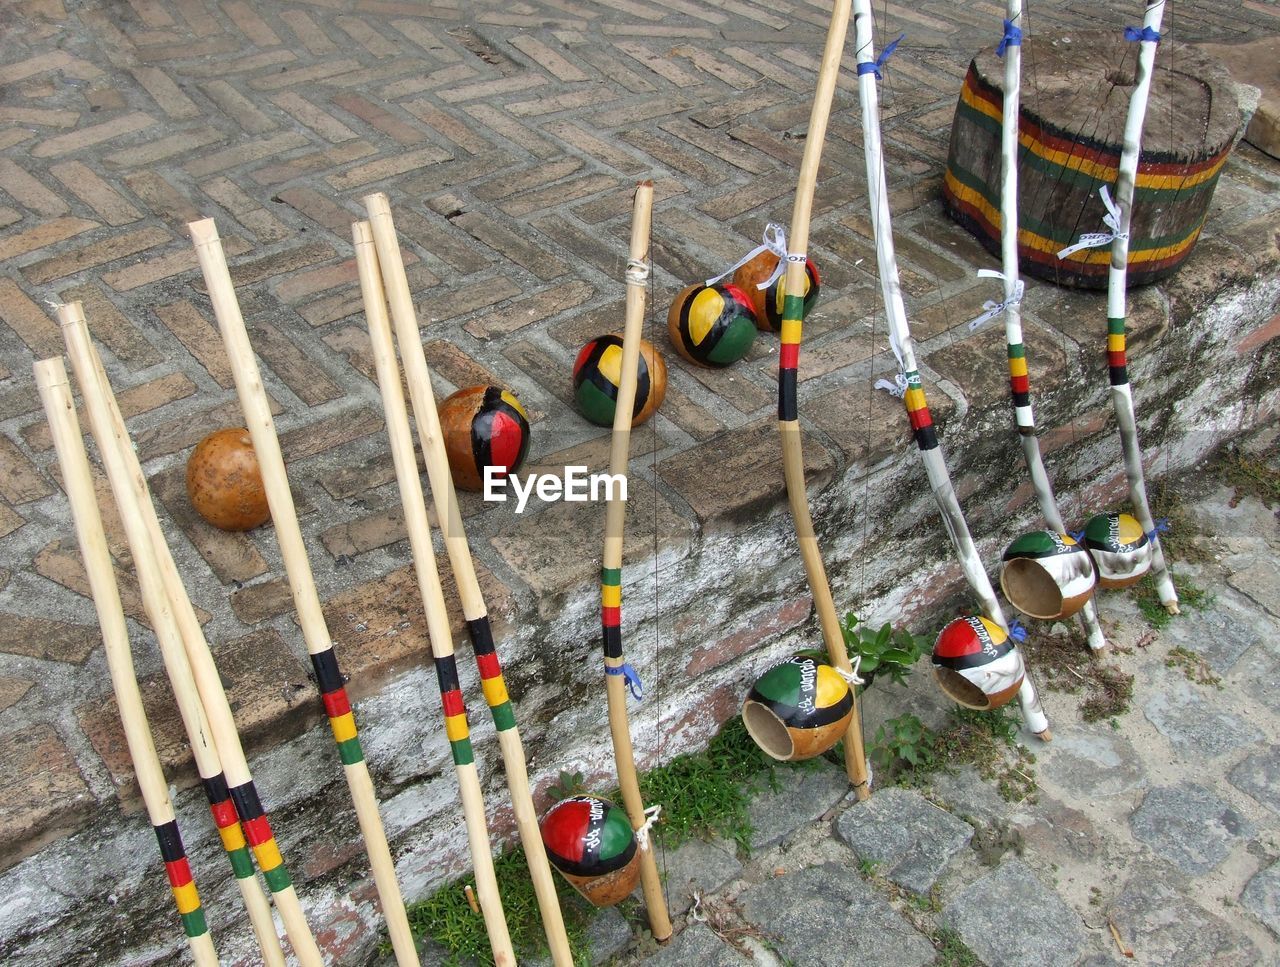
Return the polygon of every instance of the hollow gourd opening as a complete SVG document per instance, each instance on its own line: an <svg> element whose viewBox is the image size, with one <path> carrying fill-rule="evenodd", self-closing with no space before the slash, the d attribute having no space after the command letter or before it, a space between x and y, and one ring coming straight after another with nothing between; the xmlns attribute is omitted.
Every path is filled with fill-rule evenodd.
<svg viewBox="0 0 1280 967"><path fill-rule="evenodd" d="M782 719L766 706L755 701L746 701L742 711L743 722L750 736L767 755L781 761L790 761L795 754L794 740Z"/></svg>
<svg viewBox="0 0 1280 967"><path fill-rule="evenodd" d="M985 711L992 708L990 699L982 690L952 669L935 666L934 671L940 687L945 694L960 705L968 708Z"/></svg>
<svg viewBox="0 0 1280 967"><path fill-rule="evenodd" d="M1063 607L1063 596L1061 590L1048 571L1035 561L1023 558L1009 561L1002 570L1000 578L1001 587L1009 601L1019 610L1031 617L1041 619L1054 619L1061 615Z"/></svg>

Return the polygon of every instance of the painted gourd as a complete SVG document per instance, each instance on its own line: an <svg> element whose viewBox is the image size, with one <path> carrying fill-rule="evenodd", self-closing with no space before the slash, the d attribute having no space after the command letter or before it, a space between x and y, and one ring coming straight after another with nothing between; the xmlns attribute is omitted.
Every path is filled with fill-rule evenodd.
<svg viewBox="0 0 1280 967"><path fill-rule="evenodd" d="M638 881L640 872L638 844L625 810L609 801L591 796L577 796L560 801L542 819L540 830L549 861L580 894L595 906L603 907L615 905L632 893Z"/></svg>
<svg viewBox="0 0 1280 967"><path fill-rule="evenodd" d="M1150 568L1152 551L1151 544L1137 519L1125 513L1110 512L1096 515L1086 523L1084 543L1094 562L1098 576L1098 585L1104 588L1124 588L1137 583Z"/></svg>
<svg viewBox="0 0 1280 967"><path fill-rule="evenodd" d="M216 527L230 531L244 531L259 526L271 517L258 461L247 428L225 428L209 434L196 445L188 461L186 476L187 493L194 508L204 520Z"/></svg>
<svg viewBox="0 0 1280 967"><path fill-rule="evenodd" d="M936 677L943 692L962 706L980 710L990 710L1004 705L1017 694L1025 674L1023 659L1013 642L1000 626L979 615L954 619L939 634L932 653L932 661Z"/></svg>
<svg viewBox="0 0 1280 967"><path fill-rule="evenodd" d="M478 491L483 487L485 466L501 468L500 479L518 470L527 455L530 439L530 429L526 412L512 393L498 386L474 386L457 391L442 402L439 408L440 425L455 486L463 490Z"/></svg>
<svg viewBox="0 0 1280 967"><path fill-rule="evenodd" d="M1044 620L1054 620L1070 616L1082 609L1092 595L1097 582L1096 572L1087 550L1070 536L1046 531L1035 531L1017 538L1004 552L1000 574L1000 584L1009 602L1019 610L1031 617Z"/></svg>
<svg viewBox="0 0 1280 967"><path fill-rule="evenodd" d="M714 368L723 368L743 358L749 350L757 330L756 316L749 296L734 284L721 283L710 286L699 284L688 286L677 295L668 313L668 328L673 345L684 358L699 365Z"/></svg>
<svg viewBox="0 0 1280 967"><path fill-rule="evenodd" d="M783 315L785 294L785 271L765 288L761 289L757 286L772 275L779 261L778 255L771 251L764 250L734 272L732 282L748 295L755 313L757 326L761 331L780 332ZM820 290L820 279L818 271L812 260L806 259L805 268L805 286L801 314L802 319L806 317L817 300Z"/></svg>
<svg viewBox="0 0 1280 967"><path fill-rule="evenodd" d="M829 665L820 663L809 657L794 656L769 668L755 683L743 705L742 718L747 731L765 753L780 761L797 761L815 757L830 749L841 739L848 727L854 710L853 696L847 682Z"/></svg>
<svg viewBox="0 0 1280 967"><path fill-rule="evenodd" d="M579 353L573 369L574 394L578 409L589 421L598 425L612 427L621 375L623 350L621 337L611 334L597 337L588 342ZM650 342L642 339L640 343L638 371L632 425L637 426L645 422L661 404L665 396L667 377L666 362Z"/></svg>

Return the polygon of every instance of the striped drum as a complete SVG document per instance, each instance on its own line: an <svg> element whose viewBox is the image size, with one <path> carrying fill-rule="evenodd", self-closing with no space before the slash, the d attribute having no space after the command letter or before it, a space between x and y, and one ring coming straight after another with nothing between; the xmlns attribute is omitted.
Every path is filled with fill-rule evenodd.
<svg viewBox="0 0 1280 967"><path fill-rule="evenodd" d="M580 894L595 906L603 907L617 904L634 890L640 874L639 849L630 821L622 808L604 799L584 795L565 799L553 806L542 821L540 828L549 861Z"/></svg>
<svg viewBox="0 0 1280 967"><path fill-rule="evenodd" d="M936 677L943 692L962 706L980 710L990 710L1004 705L1016 695L1023 681L1025 670L1021 654L1000 626L981 616L970 616L954 619L940 633L933 649L932 660Z"/></svg>
<svg viewBox="0 0 1280 967"><path fill-rule="evenodd" d="M769 278L779 261L779 255L765 249L734 272L733 283L746 293L750 299L756 316L756 326L763 331L779 332L781 328L785 291L785 271L764 289L758 288L758 284ZM820 289L819 273L812 260L806 259L802 317L806 317L817 300Z"/></svg>
<svg viewBox="0 0 1280 967"><path fill-rule="evenodd" d="M782 761L794 761L812 758L832 748L841 738L848 727L854 706L850 685L831 666L820 663L809 657L795 656L769 668L755 683L743 705L742 714L744 725L753 739L767 755Z"/></svg>

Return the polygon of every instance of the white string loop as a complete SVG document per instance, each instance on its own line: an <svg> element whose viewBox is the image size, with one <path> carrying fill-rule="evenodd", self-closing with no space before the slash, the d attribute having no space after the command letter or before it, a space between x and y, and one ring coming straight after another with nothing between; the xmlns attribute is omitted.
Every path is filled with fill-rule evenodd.
<svg viewBox="0 0 1280 967"><path fill-rule="evenodd" d="M998 303L992 300L985 301L983 305L984 312L968 323L969 330L974 331L986 323L1002 314L1012 307L1019 305L1023 298L1025 287L1023 280L1019 278L1014 280L1012 297ZM1005 273L996 270L986 269L980 269L977 273L979 277L998 278L1006 281Z"/></svg>
<svg viewBox="0 0 1280 967"><path fill-rule="evenodd" d="M856 655L852 660L852 666L851 670L847 672L837 667L833 666L833 670L849 685L851 689L856 686L866 684L866 681L859 676L860 665L862 659L862 655Z"/></svg>
<svg viewBox="0 0 1280 967"><path fill-rule="evenodd" d="M642 826L635 830L635 836L640 849L647 851L650 847L650 831L660 816L662 809L662 804L656 804L645 809L644 814L646 818Z"/></svg>
<svg viewBox="0 0 1280 967"><path fill-rule="evenodd" d="M786 261L794 261L795 257L788 253L785 228L777 223L769 222L764 229L761 243L726 271L705 281L705 286L711 286L731 275L757 256L767 251L777 256L778 262L769 278L756 285L759 290L766 289L783 274ZM805 257L802 253L799 257L802 261Z"/></svg>
<svg viewBox="0 0 1280 967"><path fill-rule="evenodd" d="M883 378L876 381L874 385L874 389L881 389L886 391L892 396L896 398L903 398L908 387L908 381L905 375L901 372L895 375L893 383Z"/></svg>
<svg viewBox="0 0 1280 967"><path fill-rule="evenodd" d="M1116 239L1129 239L1129 233L1120 231L1121 211L1111 197L1108 186L1104 184L1100 187L1099 194L1107 211L1103 218L1104 224L1111 230L1110 232L1088 233L1081 235L1077 242L1058 251L1057 258L1063 259L1076 252L1088 248L1095 248L1111 244Z"/></svg>

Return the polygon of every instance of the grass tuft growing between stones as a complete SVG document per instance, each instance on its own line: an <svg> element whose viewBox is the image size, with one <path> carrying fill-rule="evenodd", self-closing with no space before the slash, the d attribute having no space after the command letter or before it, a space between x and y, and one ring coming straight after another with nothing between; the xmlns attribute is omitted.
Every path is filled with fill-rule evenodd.
<svg viewBox="0 0 1280 967"><path fill-rule="evenodd" d="M1036 801L1035 756L1017 741L1021 718L1010 705L993 711L981 712L959 707L952 708L946 729L936 731L928 728L914 715L904 715L886 721L877 733L871 749L873 760L881 764L879 784L922 788L934 773L971 764L984 779L994 784L1001 797L1010 802Z"/></svg>
<svg viewBox="0 0 1280 967"><path fill-rule="evenodd" d="M1022 646L1027 656L1027 664L1035 669L1037 682L1043 687L1069 694L1083 694L1080 708L1084 721L1090 722L1115 719L1129 711L1133 690L1133 676L1092 656L1081 633L1073 627L1067 634L1030 636Z"/></svg>
<svg viewBox="0 0 1280 967"><path fill-rule="evenodd" d="M954 930L940 927L930 938L938 952L934 967L983 967L983 963Z"/></svg>
<svg viewBox="0 0 1280 967"><path fill-rule="evenodd" d="M475 876L468 876L441 888L424 900L407 906L410 925L416 937L431 937L448 952L442 963L443 967L458 967L471 963L490 966L494 963L482 915L472 910L464 891L467 886L476 889ZM516 848L498 857L494 864L498 887L514 948L521 959L547 952L541 917L523 849ZM586 929L594 915L594 908L558 878L556 883L567 934L577 964L589 966L591 959ZM390 943L384 942L383 951L390 952Z"/></svg>
<svg viewBox="0 0 1280 967"><path fill-rule="evenodd" d="M1173 648L1165 660L1165 667L1181 669L1187 680L1197 684L1212 686L1222 690L1221 679L1215 674L1204 658L1194 651L1179 646Z"/></svg>
<svg viewBox="0 0 1280 967"><path fill-rule="evenodd" d="M1271 509L1280 504L1280 471L1269 466L1260 458L1249 456L1231 448L1224 453L1216 463L1214 470L1223 482L1234 488L1236 492L1228 505L1235 507L1245 495L1254 496Z"/></svg>
<svg viewBox="0 0 1280 967"><path fill-rule="evenodd" d="M1144 618L1149 626L1158 630L1165 628L1176 617L1168 612L1160 600L1152 578L1148 578L1135 587L1135 600ZM1197 586L1189 579L1170 572L1181 609L1203 610L1211 606L1215 599L1214 594Z"/></svg>

